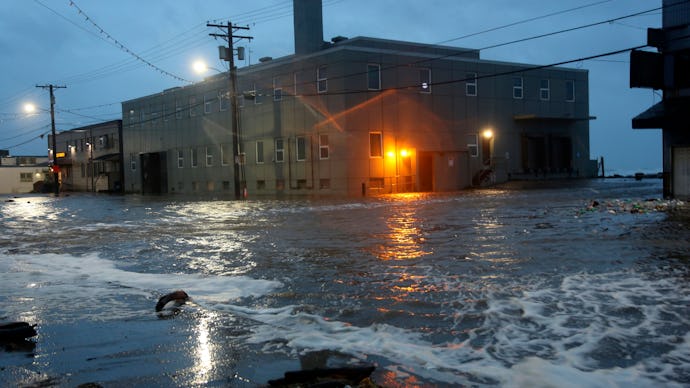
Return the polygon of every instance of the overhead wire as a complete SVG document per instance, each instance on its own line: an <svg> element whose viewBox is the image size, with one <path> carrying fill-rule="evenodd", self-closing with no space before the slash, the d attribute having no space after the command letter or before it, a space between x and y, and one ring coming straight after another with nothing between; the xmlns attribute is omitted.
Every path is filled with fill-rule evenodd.
<svg viewBox="0 0 690 388"><path fill-rule="evenodd" d="M487 33L492 32L519 25L532 22L550 17L572 12L599 5L613 1L611 0L603 0L592 3L546 14L518 21L472 33L435 43L439 45Z"/></svg>
<svg viewBox="0 0 690 388"><path fill-rule="evenodd" d="M70 6L75 7L79 14L84 16L87 22L91 24L103 35L109 40L115 43L120 49L134 57L145 64L163 74L183 82L192 83L192 82L181 77L171 73L159 67L147 60L142 57L130 49L106 31L99 25L90 17L72 0L70 0Z"/></svg>
<svg viewBox="0 0 690 388"><path fill-rule="evenodd" d="M276 17L282 17L290 14L292 12L286 10L290 5L291 2L286 2L282 7L277 9L277 13L275 7L265 7L252 11L247 12L244 16L261 15L263 19L255 19L259 22L269 20ZM460 37L445 41L444 42L452 41L464 38L464 37L473 36L483 33L493 31L510 26L516 25L530 21L557 15L562 13L571 12L575 10L598 5L610 1L610 0L587 4L582 6L556 12L549 14L536 17L502 26L497 27ZM561 31L518 40L485 47L478 50L485 50L487 49L515 43L546 36L553 35L557 33L562 33L567 31ZM343 0L330 1L330 5L338 3ZM269 8L272 9L262 14L261 11ZM587 26L581 26L576 29L589 27ZM602 24L606 22L599 22L598 24ZM619 20L622 18L616 18L615 20ZM135 62L137 61L131 60L129 62ZM575 30L573 29L568 29L568 31ZM243 14L238 14L242 17ZM70 3L74 5L74 2ZM238 20L242 21L241 18ZM177 35L185 34L183 33Z"/></svg>

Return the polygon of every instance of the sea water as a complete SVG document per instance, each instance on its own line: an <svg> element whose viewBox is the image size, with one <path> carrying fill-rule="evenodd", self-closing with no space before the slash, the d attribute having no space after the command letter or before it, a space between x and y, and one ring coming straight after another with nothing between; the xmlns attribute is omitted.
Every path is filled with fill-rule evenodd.
<svg viewBox="0 0 690 388"><path fill-rule="evenodd" d="M688 218L674 217L666 201L647 201L660 196L660 180L600 180L561 185L497 188L445 194L396 194L373 198L327 199L253 199L238 201L131 196L74 195L5 197L1 204L3 232L0 238L0 321L26 321L37 325L38 336L23 348L0 351L0 385L42 384L71 386L90 381L109 385L176 386L254 386L282 376L285 371L316 366L372 364L378 367L372 378L384 386L556 386L560 387L685 386L690 382L690 237ZM193 299L177 314L161 318L152 311L158 296L183 288Z"/></svg>

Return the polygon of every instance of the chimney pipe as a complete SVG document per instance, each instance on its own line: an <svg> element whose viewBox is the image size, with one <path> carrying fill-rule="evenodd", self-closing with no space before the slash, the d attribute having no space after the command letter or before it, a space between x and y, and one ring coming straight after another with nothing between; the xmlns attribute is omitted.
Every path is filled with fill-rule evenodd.
<svg viewBox="0 0 690 388"><path fill-rule="evenodd" d="M308 54L314 52L319 51L323 45L323 30L322 7L322 0L293 0L294 29L295 51L296 54Z"/></svg>

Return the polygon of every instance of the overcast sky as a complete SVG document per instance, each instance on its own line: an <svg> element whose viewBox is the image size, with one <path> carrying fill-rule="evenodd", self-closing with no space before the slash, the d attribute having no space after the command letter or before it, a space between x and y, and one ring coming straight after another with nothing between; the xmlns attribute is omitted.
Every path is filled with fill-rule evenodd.
<svg viewBox="0 0 690 388"><path fill-rule="evenodd" d="M146 0L97 1L93 0L1 0L0 8L0 149L9 149L12 155L46 155L47 139L39 136L50 131L48 92L35 85L53 84L68 87L56 90L57 131L122 117L120 102L200 80L204 77L194 73L191 64L200 57L216 68L224 66L217 58L217 46L224 43L209 36L213 29L206 27L207 21L247 25L251 30L241 32L253 36L244 65L257 62L261 56L281 57L293 53L292 0ZM521 39L619 18L661 7L661 0L423 0L323 0L324 41L336 36L364 36L480 49ZM629 53L575 63L566 66L589 70L591 115L598 117L590 125L591 159L606 158L607 172L661 171L661 130L631 130L631 119L661 99L651 90L629 89ZM661 27L661 11L655 11L547 37L481 50L481 58L541 65L560 62L645 45L647 27ZM23 112L22 105L33 101L42 111L28 118Z"/></svg>

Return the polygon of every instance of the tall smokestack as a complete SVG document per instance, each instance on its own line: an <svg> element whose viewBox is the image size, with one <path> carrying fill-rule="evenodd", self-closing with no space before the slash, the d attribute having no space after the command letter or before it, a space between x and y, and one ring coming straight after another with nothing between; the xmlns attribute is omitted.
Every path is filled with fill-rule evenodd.
<svg viewBox="0 0 690 388"><path fill-rule="evenodd" d="M295 54L308 54L320 50L323 44L322 0L293 0L294 28Z"/></svg>

